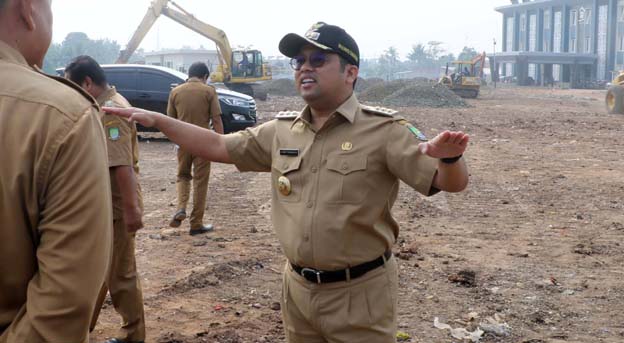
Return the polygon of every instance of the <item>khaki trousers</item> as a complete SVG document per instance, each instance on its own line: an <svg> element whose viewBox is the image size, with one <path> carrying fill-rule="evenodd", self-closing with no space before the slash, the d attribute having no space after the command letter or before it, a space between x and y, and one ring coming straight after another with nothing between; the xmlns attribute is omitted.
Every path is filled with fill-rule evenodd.
<svg viewBox="0 0 624 343"><path fill-rule="evenodd" d="M396 342L398 278L397 263L392 257L383 265L354 280L323 284L312 283L293 271L288 263L284 273L282 295L282 313L287 342L294 343L383 343Z"/></svg>
<svg viewBox="0 0 624 343"><path fill-rule="evenodd" d="M177 156L178 160L177 188L178 202L178 210L186 210L189 199L190 189L190 182L193 181L193 209L190 216L190 224L192 229L197 228L203 225L203 218L205 211L208 186L210 171L210 161L205 160L180 149Z"/></svg>
<svg viewBox="0 0 624 343"><path fill-rule="evenodd" d="M122 326L119 333L116 338L128 341L145 341L145 323L142 291L139 278L136 267L135 254L135 234L129 234L126 230L124 221L115 219L114 223L113 248L112 261L106 283L103 286L98 297L91 322L90 329L94 329L107 292L110 291L111 296L115 310L122 316Z"/></svg>

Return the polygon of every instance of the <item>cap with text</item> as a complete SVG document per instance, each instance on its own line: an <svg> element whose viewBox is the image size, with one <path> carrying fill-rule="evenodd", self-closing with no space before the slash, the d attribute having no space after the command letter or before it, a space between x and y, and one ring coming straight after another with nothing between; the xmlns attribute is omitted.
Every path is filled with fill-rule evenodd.
<svg viewBox="0 0 624 343"><path fill-rule="evenodd" d="M279 49L281 53L288 57L293 57L300 53L302 47L306 45L313 45L324 51L330 51L338 54L344 58L348 63L359 67L359 49L357 44L353 38L343 29L337 26L327 24L323 22L318 22L311 27L303 36L293 33L289 33L282 38L279 44Z"/></svg>

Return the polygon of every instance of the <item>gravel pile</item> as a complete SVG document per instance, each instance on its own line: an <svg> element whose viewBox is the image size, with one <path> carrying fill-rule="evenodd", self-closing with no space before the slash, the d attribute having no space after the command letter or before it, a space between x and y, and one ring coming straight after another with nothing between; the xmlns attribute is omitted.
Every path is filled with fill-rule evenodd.
<svg viewBox="0 0 624 343"><path fill-rule="evenodd" d="M435 82L421 79L406 80L402 79L382 83L372 86L359 94L358 99L365 102L376 102L385 105L404 106L416 106L440 108L441 107L467 107L468 105L464 100L446 87Z"/></svg>

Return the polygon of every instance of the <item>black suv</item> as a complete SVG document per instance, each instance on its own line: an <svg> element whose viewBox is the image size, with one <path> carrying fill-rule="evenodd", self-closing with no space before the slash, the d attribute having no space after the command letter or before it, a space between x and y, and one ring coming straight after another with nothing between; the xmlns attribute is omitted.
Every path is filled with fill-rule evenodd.
<svg viewBox="0 0 624 343"><path fill-rule="evenodd" d="M185 82L187 75L172 69L158 66L126 64L102 65L109 84L115 86L118 92L126 98L132 106L166 114L169 93L175 87ZM235 132L252 126L256 124L256 104L253 98L244 94L224 89L216 88L222 112L222 120L225 133ZM150 131L151 129L137 125L139 131ZM62 75L64 71L63 69L56 69Z"/></svg>

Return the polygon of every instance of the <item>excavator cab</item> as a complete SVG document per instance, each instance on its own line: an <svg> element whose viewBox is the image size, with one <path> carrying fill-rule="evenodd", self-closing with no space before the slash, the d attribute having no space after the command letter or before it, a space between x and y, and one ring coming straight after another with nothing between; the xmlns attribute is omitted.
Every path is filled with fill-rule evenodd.
<svg viewBox="0 0 624 343"><path fill-rule="evenodd" d="M439 84L443 84L460 96L464 98L476 98L479 94L485 59L485 53L484 53L477 56L473 59L469 61L453 61L453 72L449 75L449 68L447 64L445 75L439 80Z"/></svg>
<svg viewBox="0 0 624 343"><path fill-rule="evenodd" d="M262 53L258 50L234 50L232 53L232 78L260 78L264 77Z"/></svg>

